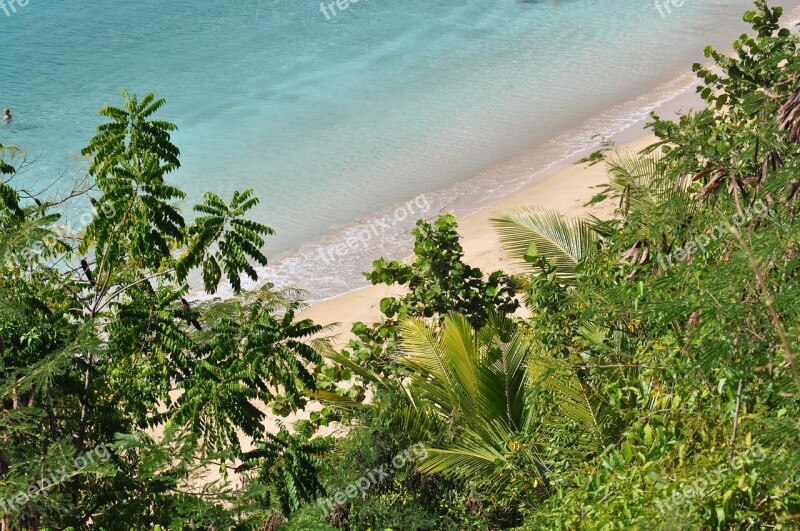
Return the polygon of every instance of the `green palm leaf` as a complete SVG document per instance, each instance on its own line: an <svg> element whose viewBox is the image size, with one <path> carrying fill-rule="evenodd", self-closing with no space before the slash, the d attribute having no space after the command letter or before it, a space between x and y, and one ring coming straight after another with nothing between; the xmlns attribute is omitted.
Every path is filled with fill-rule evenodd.
<svg viewBox="0 0 800 531"><path fill-rule="evenodd" d="M577 218L567 218L554 211L550 211L537 207L530 206L510 211L498 218L492 220L504 249L516 263L529 265L540 257L546 258L556 269L556 276L566 283L574 283L576 266L589 250L600 238L587 222Z"/></svg>
<svg viewBox="0 0 800 531"><path fill-rule="evenodd" d="M539 429L543 413L535 409L532 391L542 388L555 395L561 416L582 426L592 427L598 424L581 385L567 366L539 355L539 350L516 326L512 319L501 315L491 316L487 325L479 330L474 329L463 315L449 314L440 326L432 326L421 320L409 319L400 324L400 348L397 363L405 369L407 378L402 383L417 412L436 416L462 434L458 441L429 450L429 456L420 465L420 471L456 476L489 484L497 483L497 474L532 475L546 481L540 450L549 440L549 435Z"/></svg>

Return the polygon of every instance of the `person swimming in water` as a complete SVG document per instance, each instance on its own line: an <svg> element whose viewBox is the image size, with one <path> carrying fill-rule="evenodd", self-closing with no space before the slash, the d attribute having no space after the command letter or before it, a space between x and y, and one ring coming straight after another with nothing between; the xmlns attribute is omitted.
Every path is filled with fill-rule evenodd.
<svg viewBox="0 0 800 531"><path fill-rule="evenodd" d="M12 116L9 108L5 108L4 110L3 108L3 115L1 120L0 118L0 123L6 123L12 120Z"/></svg>

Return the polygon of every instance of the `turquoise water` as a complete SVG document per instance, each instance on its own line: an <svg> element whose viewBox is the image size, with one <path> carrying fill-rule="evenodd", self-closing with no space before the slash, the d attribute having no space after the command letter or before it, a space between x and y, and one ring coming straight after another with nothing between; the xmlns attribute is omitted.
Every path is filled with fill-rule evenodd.
<svg viewBox="0 0 800 531"><path fill-rule="evenodd" d="M268 278L309 288L313 299L353 288L371 260L382 253L402 257L409 241L399 237L417 217L430 217L471 195L479 201L507 186L503 175L490 172L504 161L539 149L539 158L526 169L527 174L590 143L585 125L611 107L620 111L603 119L609 135L643 111L625 104L644 94L677 89L667 83L688 67L706 44L726 45L745 28L739 22L749 0L690 0L663 18L651 1L615 0L528 1L508 0L362 0L328 19L313 0L241 0L234 2L83 0L31 0L8 17L0 10L0 105L12 108L15 118L10 126L0 126L0 143L26 147L38 160L22 178L29 184L47 182L66 170L68 182L83 166L77 155L93 134L101 105L118 103L121 88L142 94L150 91L169 101L161 116L180 125L174 139L182 151L183 168L172 177L196 201L206 189L228 197L234 189L254 188L262 201L257 216L278 231L266 251L278 259ZM318 242L339 243L349 234L362 236L344 252L319 251ZM565 139L556 146L546 141L558 137ZM483 189L474 176L485 175ZM406 204L402 220L396 207Z"/></svg>

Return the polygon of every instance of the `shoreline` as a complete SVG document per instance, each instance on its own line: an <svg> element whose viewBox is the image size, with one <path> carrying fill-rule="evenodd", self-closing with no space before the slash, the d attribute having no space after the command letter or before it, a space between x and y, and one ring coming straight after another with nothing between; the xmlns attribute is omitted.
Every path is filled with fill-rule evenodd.
<svg viewBox="0 0 800 531"><path fill-rule="evenodd" d="M512 264L502 253L499 241L490 220L505 211L523 206L536 205L557 211L568 216L587 216L610 217L615 205L605 202L589 207L584 206L595 194L595 188L607 182L606 165L576 165L577 161L590 154L598 148L598 143L552 163L548 168L533 174L528 182L508 193L498 196L494 195L491 202L470 212L457 215L458 229L464 251L464 261L471 266L480 268L485 275L499 269L512 273L518 273L525 270ZM396 286L367 285L325 299L312 302L297 315L301 318L308 318L319 324L337 324L334 334L336 346L343 346L352 338L351 327L356 322L373 323L382 317L379 307L381 298L402 294L403 289ZM647 111L645 118L623 128L610 137L619 151L632 150L638 152L656 141L655 135L644 127L649 120L650 110L664 117L671 117L678 112L700 107L701 100L694 90L698 83L694 81L674 97L660 102ZM402 258L407 261L413 254Z"/></svg>
<svg viewBox="0 0 800 531"><path fill-rule="evenodd" d="M413 244L411 232L417 219L432 220L445 213L454 213L459 222L483 210L490 209L512 197L550 179L558 173L599 148L601 143L596 137L612 140L619 146L633 142L649 133L644 128L652 111L669 119L702 103L695 89L698 85L697 75L688 68L642 94L604 109L587 117L581 124L518 155L491 165L477 173L442 188L422 193L411 201L421 197L432 204L431 211L410 211L411 222L396 223L397 218L390 215L395 205L349 223L335 227L324 237L272 258L268 267L258 272L263 275L256 287L270 281L278 287L299 287L308 291L307 303L313 306L368 288L362 273L371 269L372 262L382 256L390 260L406 260L410 255ZM342 259L320 264L320 259L333 254L336 246L358 237L365 228L374 229L376 224L382 224L387 220L394 220L392 230L379 234L375 231L375 239ZM787 28L800 24L800 2L785 8L783 23ZM733 53L732 44L718 50Z"/></svg>
<svg viewBox="0 0 800 531"><path fill-rule="evenodd" d="M489 207L458 219L458 231L464 251L464 261L470 265L481 269L485 275L500 268L509 273L519 273L526 269L513 265L501 251L499 241L490 221L499 214L510 209L530 205L536 205L557 211L568 216L579 216L594 215L600 217L608 217L616 206L607 201L590 207L583 206L596 194L594 188L607 182L605 165L572 165L553 169L545 178L522 189ZM299 318L310 319L319 324L336 324L334 343L338 346L344 346L353 336L350 330L355 322L371 323L381 320L380 299L401 294L403 288L380 285L369 285L310 305L298 314ZM643 130L641 135L629 142L616 146L620 151L629 150L639 151L653 143L657 137Z"/></svg>
<svg viewBox="0 0 800 531"><path fill-rule="evenodd" d="M413 244L411 233L417 219L432 220L445 213L454 213L459 222L544 182L600 147L602 139L612 140L619 146L632 142L646 134L644 127L651 111L669 119L677 113L697 106L700 100L694 89L698 83L696 75L690 70L683 70L669 80L631 99L611 106L587 117L581 124L518 155L490 165L476 174L464 178L445 187L423 192L406 202L383 208L372 214L331 228L325 236L269 258L270 262L266 268L257 268L259 276L258 282L243 281L243 291L256 290L270 282L277 288L299 288L305 291L305 303L313 306L343 297L370 287L361 273L371 269L372 262L382 256L389 260L406 260L410 255ZM226 285L216 295L208 295L199 290L191 292L192 299L203 301L235 296ZM794 27L800 20L800 4L785 10L785 25Z"/></svg>
<svg viewBox="0 0 800 531"><path fill-rule="evenodd" d="M542 170L532 172L524 182L515 189L505 194L489 194L489 200L471 211L463 212L455 211L466 263L481 269L485 275L500 268L508 272L519 272L502 254L499 242L490 221L493 217L509 209L530 205L540 205L569 216L610 215L614 209L605 202L588 208L583 206L594 194L591 189L607 181L605 166L575 166L576 162L599 148L599 141L553 161ZM644 115L622 127L608 137L619 150L642 150L657 139L645 126L652 111L668 119L681 112L702 106L702 101L695 90L699 82L693 71L685 71L655 89L617 107L633 106L628 115L638 112ZM349 290L334 296L312 301L298 316L308 318L319 324L337 324L337 343L345 344L352 335L350 329L355 322L370 323L380 319L379 303L383 297L399 295L403 290L380 285L368 285ZM785 26L790 28L800 25L800 4L784 10ZM588 118L583 128L595 126L598 120L613 114L616 108L612 108L598 115ZM677 87L668 97L659 99L659 91L668 91L670 86ZM651 108L635 104L649 99L657 100ZM577 137L577 130L561 135ZM530 152L517 158L531 157ZM401 259L406 262L412 255L408 255ZM512 159L505 164L514 164Z"/></svg>
<svg viewBox="0 0 800 531"><path fill-rule="evenodd" d="M440 189L421 193L404 204L400 203L344 225L333 227L327 236L271 258L267 268L258 268L259 282L243 282L244 292L257 289L267 283L273 283L278 288L301 288L308 292L307 304L315 305L368 287L361 273L370 269L373 261L382 256L395 260L404 260L409 256L413 245L411 231L418 219L432 220L443 214L452 213L460 220L486 209L546 180L599 148L603 139L611 140L620 145L640 137L652 111L667 117L698 102L694 89L698 83L693 72L682 72L671 80L642 95L604 110L587 118L581 125L534 147L529 151L492 165L478 173ZM199 301L234 296L221 290L215 296L206 296L200 292L191 294ZM335 249L342 249L350 241L350 249L338 256ZM366 234L370 228L374 234Z"/></svg>

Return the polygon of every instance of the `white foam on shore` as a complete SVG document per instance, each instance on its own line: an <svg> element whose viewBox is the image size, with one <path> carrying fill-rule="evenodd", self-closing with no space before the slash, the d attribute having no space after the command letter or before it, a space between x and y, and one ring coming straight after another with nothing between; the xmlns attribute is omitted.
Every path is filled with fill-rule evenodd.
<svg viewBox="0 0 800 531"><path fill-rule="evenodd" d="M445 213L452 213L460 218L489 207L524 188L541 181L554 171L587 155L599 148L603 139L625 142L625 133L646 123L651 112L664 108L677 111L681 102L691 102L697 79L693 73L687 72L646 94L624 104L616 106L593 117L580 127L552 139L525 154L496 165L451 186L413 199L352 223L332 229L327 237L277 257L265 268L259 268L259 282L244 281L243 290L256 289L268 281L278 288L301 288L307 292L306 302L311 303L323 301L368 286L362 272L372 269L370 264L380 256L390 260L403 260L411 254L413 243L411 232L418 219L432 220ZM192 292L192 297L198 300L233 297L233 290L225 283L216 295L210 296L201 292Z"/></svg>
<svg viewBox="0 0 800 531"><path fill-rule="evenodd" d="M417 219L431 220L445 213L453 213L460 218L489 207L523 189L543 180L559 168L576 161L599 148L603 139L624 143L643 135L651 111L668 118L679 111L686 111L699 101L694 89L697 85L696 75L690 71L685 71L670 81L641 96L592 116L582 125L532 148L529 152L495 165L445 188L424 195L426 208L409 208L408 203L401 203L345 225L331 228L325 238L307 244L298 249L273 258L267 268L258 268L259 282L243 281L244 290L256 289L268 282L279 288L301 288L306 291L306 302L311 303L323 301L368 286L362 273L371 269L372 262L380 257L392 260L403 260L411 254L413 246L412 230ZM210 296L199 290L191 294L194 299L228 298L234 295L229 285L223 284L217 294ZM790 27L800 23L800 5L786 15ZM399 208L413 215L398 216Z"/></svg>

